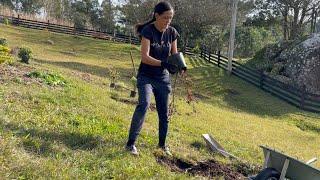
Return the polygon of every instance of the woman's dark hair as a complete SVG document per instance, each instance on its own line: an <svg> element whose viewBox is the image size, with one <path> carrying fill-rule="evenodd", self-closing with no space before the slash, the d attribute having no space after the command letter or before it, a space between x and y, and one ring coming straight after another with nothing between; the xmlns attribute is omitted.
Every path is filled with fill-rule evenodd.
<svg viewBox="0 0 320 180"><path fill-rule="evenodd" d="M169 2L165 1L161 1L163 2L159 2L154 8L153 17L150 21L144 22L146 23L136 25L136 30L139 35L140 35L143 28L147 25L154 22L155 20L156 22L155 13L158 13L160 15L166 11L170 10L174 10L173 9L172 5Z"/></svg>

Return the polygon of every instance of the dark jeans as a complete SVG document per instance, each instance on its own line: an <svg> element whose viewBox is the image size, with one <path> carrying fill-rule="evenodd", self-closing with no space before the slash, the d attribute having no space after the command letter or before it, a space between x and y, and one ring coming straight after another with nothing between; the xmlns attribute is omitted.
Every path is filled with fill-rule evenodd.
<svg viewBox="0 0 320 180"><path fill-rule="evenodd" d="M155 97L155 98L159 121L159 146L165 146L165 142L168 130L168 117L169 95L171 91L171 85L167 81L163 81L150 78L140 75L142 76L138 76L137 83L139 97L138 100L138 105L137 105L132 118L129 134L129 138L127 144L129 146L134 144L141 130L145 117L147 111L150 104L151 97L152 91Z"/></svg>

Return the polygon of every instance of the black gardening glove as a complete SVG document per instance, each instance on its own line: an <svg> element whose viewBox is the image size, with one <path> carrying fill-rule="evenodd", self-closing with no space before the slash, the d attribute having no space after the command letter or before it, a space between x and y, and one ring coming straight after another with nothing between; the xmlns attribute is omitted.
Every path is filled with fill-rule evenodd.
<svg viewBox="0 0 320 180"><path fill-rule="evenodd" d="M178 67L177 66L164 61L161 62L161 67L162 67L168 70L170 72L168 73L174 74L178 72Z"/></svg>

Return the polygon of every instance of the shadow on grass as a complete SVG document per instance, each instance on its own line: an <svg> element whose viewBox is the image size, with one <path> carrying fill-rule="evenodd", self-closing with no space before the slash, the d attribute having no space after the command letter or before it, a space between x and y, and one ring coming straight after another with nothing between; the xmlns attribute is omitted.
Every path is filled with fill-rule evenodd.
<svg viewBox="0 0 320 180"><path fill-rule="evenodd" d="M60 67L66 68L68 69L90 74L105 78L105 77L109 77L110 79L109 71L107 67L98 66L81 63L77 62L59 61L52 61L40 59L34 59L35 62L43 64L49 64L54 65ZM131 78L133 74L129 73L133 70L124 68L119 68L115 67L116 71L120 73L121 79L124 78Z"/></svg>
<svg viewBox="0 0 320 180"><path fill-rule="evenodd" d="M190 146L197 149L198 150L207 148L206 147L206 146L203 142L199 141L194 141L194 142L190 144Z"/></svg>
<svg viewBox="0 0 320 180"><path fill-rule="evenodd" d="M195 89L195 93L203 93L208 95L212 97L217 97L218 99L222 99L223 102L221 102L227 108L229 108L235 111L242 111L261 116L281 116L287 113L297 112L301 111L299 109L275 97L270 94L259 89L253 85L248 83L241 79L234 76L229 76L224 70L217 67L206 62L202 59L198 57L194 56L190 56L190 65L194 68L191 68L187 73L192 74L192 78L197 89ZM209 103L213 103L211 99L204 99L205 102ZM218 104L219 102L213 102Z"/></svg>
<svg viewBox="0 0 320 180"><path fill-rule="evenodd" d="M202 59L194 56L189 56L190 64L192 68L188 70L188 74L192 74L195 90L194 88L194 93L202 94L206 94L206 96L215 97L222 99L221 106L225 106L225 108L229 108L235 111L242 111L261 116L281 116L288 113L299 112L300 110L273 96L268 93L261 90L239 78L233 76L229 76L224 70L206 62ZM102 77L109 77L108 69L104 67L75 62L60 62L37 59L34 60L39 63L51 64L56 66L65 68ZM127 80L132 76L129 69L121 68L115 68L121 75L121 80ZM201 100L208 103L220 103L216 101L214 102L207 98Z"/></svg>
<svg viewBox="0 0 320 180"><path fill-rule="evenodd" d="M105 143L101 137L92 135L69 132L55 132L31 128L31 129L20 126L12 123L4 124L5 129L9 130L15 133L15 135L22 138L22 145L26 151L41 155L47 156L51 154L56 154L59 150L53 148L53 142L58 142L62 143L72 150L85 150L89 151L95 149L99 145Z"/></svg>

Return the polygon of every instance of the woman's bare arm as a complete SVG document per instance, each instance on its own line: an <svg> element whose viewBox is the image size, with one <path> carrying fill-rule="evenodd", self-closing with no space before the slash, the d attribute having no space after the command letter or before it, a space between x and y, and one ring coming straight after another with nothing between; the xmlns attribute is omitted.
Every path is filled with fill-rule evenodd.
<svg viewBox="0 0 320 180"><path fill-rule="evenodd" d="M172 42L171 49L171 54L175 54L178 53L177 46L177 40L176 40Z"/></svg>
<svg viewBox="0 0 320 180"><path fill-rule="evenodd" d="M142 37L141 44L141 53L142 61L145 65L146 64L153 66L161 66L161 61L154 58L149 55L150 47L150 40L146 38Z"/></svg>

